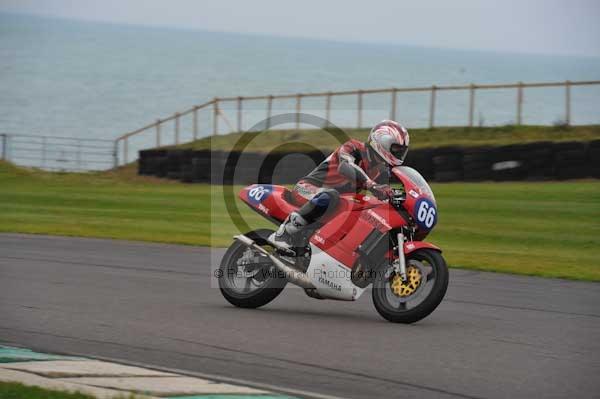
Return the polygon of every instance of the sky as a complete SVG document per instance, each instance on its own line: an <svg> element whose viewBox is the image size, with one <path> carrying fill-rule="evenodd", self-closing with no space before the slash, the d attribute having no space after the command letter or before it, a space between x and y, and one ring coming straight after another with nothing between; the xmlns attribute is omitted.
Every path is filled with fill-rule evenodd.
<svg viewBox="0 0 600 399"><path fill-rule="evenodd" d="M371 42L433 47L483 50L540 54L600 56L600 0L370 0L366 1L346 0L305 0L299 1L275 0L0 0L0 12L13 12L118 23L198 29L212 31L251 33L353 42Z"/></svg>

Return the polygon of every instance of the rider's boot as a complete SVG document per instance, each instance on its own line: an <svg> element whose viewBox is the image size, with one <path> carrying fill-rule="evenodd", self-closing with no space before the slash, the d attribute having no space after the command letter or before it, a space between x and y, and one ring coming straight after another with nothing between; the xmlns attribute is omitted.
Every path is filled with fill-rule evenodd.
<svg viewBox="0 0 600 399"><path fill-rule="evenodd" d="M335 208L339 197L339 193L332 189L323 189L302 206L296 211L291 213L279 227L277 231L270 236L268 240L286 249L291 250L293 246L294 237L303 229L308 225L312 225L322 217L328 209Z"/></svg>
<svg viewBox="0 0 600 399"><path fill-rule="evenodd" d="M292 212L279 227L277 231L273 233L269 236L268 240L286 249L291 250L293 246L293 237L299 232L308 224L307 220L297 212Z"/></svg>

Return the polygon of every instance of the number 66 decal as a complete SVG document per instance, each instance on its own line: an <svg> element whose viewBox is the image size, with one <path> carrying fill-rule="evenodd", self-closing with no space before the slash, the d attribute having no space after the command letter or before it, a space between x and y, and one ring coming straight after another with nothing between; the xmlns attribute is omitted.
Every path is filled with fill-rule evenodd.
<svg viewBox="0 0 600 399"><path fill-rule="evenodd" d="M436 224L437 220L437 211L435 205L431 201L426 198L422 198L416 202L414 213L416 217L416 221L419 226L425 229L430 230Z"/></svg>

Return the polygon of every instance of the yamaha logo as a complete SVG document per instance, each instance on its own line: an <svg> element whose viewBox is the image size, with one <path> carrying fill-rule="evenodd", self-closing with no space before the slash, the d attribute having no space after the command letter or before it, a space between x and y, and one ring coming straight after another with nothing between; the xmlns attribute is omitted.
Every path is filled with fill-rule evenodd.
<svg viewBox="0 0 600 399"><path fill-rule="evenodd" d="M342 290L341 285L335 283L329 280L322 277L319 277L318 279L319 283L323 284L334 290L339 291L341 292Z"/></svg>

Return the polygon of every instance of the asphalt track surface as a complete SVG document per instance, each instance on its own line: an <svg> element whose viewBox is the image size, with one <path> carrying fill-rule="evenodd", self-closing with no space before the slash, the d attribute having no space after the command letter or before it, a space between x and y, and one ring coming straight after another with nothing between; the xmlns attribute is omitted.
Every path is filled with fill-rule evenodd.
<svg viewBox="0 0 600 399"><path fill-rule="evenodd" d="M236 309L225 302L218 289L211 287L211 266L224 251L202 248L105 240L2 234L0 238L0 342L22 345L41 350L81 354L223 376L302 391L349 398L531 398L600 397L600 284L513 276L481 272L451 270L449 291L443 303L430 317L414 325L398 325L384 321L375 311L368 291L355 303L315 300L306 296L299 288L288 288L271 304L259 310Z"/></svg>

